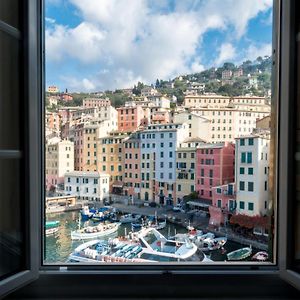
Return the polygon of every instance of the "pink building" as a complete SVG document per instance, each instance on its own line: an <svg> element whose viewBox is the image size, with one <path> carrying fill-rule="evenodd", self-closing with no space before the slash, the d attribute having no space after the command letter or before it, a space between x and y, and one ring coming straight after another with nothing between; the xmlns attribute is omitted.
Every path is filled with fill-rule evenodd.
<svg viewBox="0 0 300 300"><path fill-rule="evenodd" d="M196 190L200 198L212 200L212 187L223 185L234 181L234 165L235 149L233 144L228 142L224 142L226 143L205 144L198 146L196 155L197 157L196 161L197 166L196 171Z"/></svg>
<svg viewBox="0 0 300 300"><path fill-rule="evenodd" d="M132 132L136 130L141 124L143 118L144 120L144 111L142 107L140 106L136 106L134 107L121 107L117 109L118 113L118 129L119 131L128 132Z"/></svg>
<svg viewBox="0 0 300 300"><path fill-rule="evenodd" d="M140 133L132 133L129 138L123 141L123 171L124 169L123 179L124 185L123 190L125 195L132 196L139 199L141 198L140 190L141 186L141 170L140 168L141 164L140 141Z"/></svg>
<svg viewBox="0 0 300 300"><path fill-rule="evenodd" d="M62 101L68 102L73 100L73 96L69 94L65 93L62 93L64 94L60 94L62 95L60 96Z"/></svg>
<svg viewBox="0 0 300 300"><path fill-rule="evenodd" d="M103 99L104 98L85 98L87 99L83 99L83 107L86 108L96 107L109 106L111 105L111 101L107 98Z"/></svg>
<svg viewBox="0 0 300 300"><path fill-rule="evenodd" d="M212 188L212 204L209 209L210 213L210 219L209 224L215 226L220 226L221 224L225 224L228 220L230 215L234 213L236 206L236 198L235 183L229 183L229 184L218 186Z"/></svg>
<svg viewBox="0 0 300 300"><path fill-rule="evenodd" d="M170 123L169 112L167 111L158 111L153 114L151 114L151 124L157 124Z"/></svg>

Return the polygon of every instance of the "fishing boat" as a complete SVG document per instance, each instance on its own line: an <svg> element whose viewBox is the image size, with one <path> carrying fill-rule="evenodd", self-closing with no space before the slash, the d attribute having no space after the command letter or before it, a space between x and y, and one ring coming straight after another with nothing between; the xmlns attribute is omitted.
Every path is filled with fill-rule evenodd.
<svg viewBox="0 0 300 300"><path fill-rule="evenodd" d="M141 217L141 215L129 214L125 214L127 215L123 215L120 219L120 222L124 224L125 223L134 223L140 219Z"/></svg>
<svg viewBox="0 0 300 300"><path fill-rule="evenodd" d="M95 222L101 222L105 221L109 219L111 213L108 207L101 207L103 208L99 208L96 213L94 213L91 219Z"/></svg>
<svg viewBox="0 0 300 300"><path fill-rule="evenodd" d="M90 226L80 229L71 232L71 239L73 240L77 240L94 239L113 234L113 233L117 232L118 229L120 225L120 223L111 223L107 224L100 224L96 226Z"/></svg>
<svg viewBox="0 0 300 300"><path fill-rule="evenodd" d="M58 221L46 221L45 226L45 234L48 235L46 236L51 235L55 233L58 232L59 228L59 226L58 228L60 222Z"/></svg>
<svg viewBox="0 0 300 300"><path fill-rule="evenodd" d="M93 217L93 216L96 212L96 210L95 209L91 209L87 206L84 206L80 211L81 215L81 219L82 221L86 221Z"/></svg>
<svg viewBox="0 0 300 300"><path fill-rule="evenodd" d="M154 217L149 216L148 219L149 219L148 223L148 227L155 228L153 229L160 230L165 228L167 223L166 218L164 219L159 219L157 216L157 211L155 211L155 215Z"/></svg>
<svg viewBox="0 0 300 300"><path fill-rule="evenodd" d="M227 259L230 260L241 260L245 259L251 255L252 253L252 247L250 246L251 247L247 247L236 250L231 252L227 254Z"/></svg>
<svg viewBox="0 0 300 300"><path fill-rule="evenodd" d="M268 259L268 253L264 251L260 251L258 252L252 256L252 260L259 261L267 261Z"/></svg>

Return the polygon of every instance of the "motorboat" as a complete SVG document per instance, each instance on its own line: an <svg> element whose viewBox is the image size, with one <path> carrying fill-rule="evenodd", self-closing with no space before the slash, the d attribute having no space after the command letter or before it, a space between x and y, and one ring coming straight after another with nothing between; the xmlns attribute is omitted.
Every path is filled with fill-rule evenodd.
<svg viewBox="0 0 300 300"><path fill-rule="evenodd" d="M91 209L87 206L84 206L80 211L81 215L81 219L82 221L86 221L93 217L93 216L96 212L96 209Z"/></svg>
<svg viewBox="0 0 300 300"><path fill-rule="evenodd" d="M56 234L54 233L58 232L59 228L58 225L59 227L60 222L58 221L46 221L45 226L45 233L47 236L49 235Z"/></svg>
<svg viewBox="0 0 300 300"><path fill-rule="evenodd" d="M97 263L112 262L120 262L124 263L133 262L143 262L147 263L152 262L204 261L205 262L211 261L203 253L200 260L198 256L199 252L195 244L188 240L182 242L169 240L166 238L154 228L142 228L139 232L131 233L129 237L118 237L106 240L108 241L95 240L84 243L76 248L69 256L69 261L76 262L93 262Z"/></svg>
<svg viewBox="0 0 300 300"><path fill-rule="evenodd" d="M221 248L225 245L227 241L227 237L211 238L209 237L201 241L196 240L195 243L198 247L198 249L205 252L206 251L212 251L217 250Z"/></svg>
<svg viewBox="0 0 300 300"><path fill-rule="evenodd" d="M120 225L120 223L111 223L107 224L100 224L96 226L90 226L80 229L71 232L71 239L73 240L77 240L94 239L113 234L113 233L117 232L118 229Z"/></svg>
<svg viewBox="0 0 300 300"><path fill-rule="evenodd" d="M95 212L91 218L94 222L102 222L108 220L111 214L110 209L109 207L102 207L97 210L97 212Z"/></svg>
<svg viewBox="0 0 300 300"><path fill-rule="evenodd" d="M134 223L138 221L139 219L140 221L141 215L130 214L126 214L124 215L120 218L120 222L124 224L125 223Z"/></svg>
<svg viewBox="0 0 300 300"><path fill-rule="evenodd" d="M252 260L259 261L267 261L268 259L268 253L264 251L260 251L258 252L252 256Z"/></svg>
<svg viewBox="0 0 300 300"><path fill-rule="evenodd" d="M249 257L252 253L252 247L250 246L251 247L247 247L236 250L231 252L227 254L227 259L232 261L233 260L243 260Z"/></svg>

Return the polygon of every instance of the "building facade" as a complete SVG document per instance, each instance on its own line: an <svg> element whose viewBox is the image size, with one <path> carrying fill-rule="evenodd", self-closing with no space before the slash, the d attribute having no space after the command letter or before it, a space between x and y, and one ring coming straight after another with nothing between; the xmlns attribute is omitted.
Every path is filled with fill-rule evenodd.
<svg viewBox="0 0 300 300"><path fill-rule="evenodd" d="M234 181L234 167L235 149L234 144L227 142L223 143L209 144L203 144L197 147L197 158L196 181L196 189L200 198L212 200L212 187L218 186L229 183Z"/></svg>
<svg viewBox="0 0 300 300"><path fill-rule="evenodd" d="M109 196L109 175L104 173L94 172L89 172L73 171L75 172L66 173L64 177L65 193L67 195L74 195L78 197L78 199L93 201L102 201Z"/></svg>

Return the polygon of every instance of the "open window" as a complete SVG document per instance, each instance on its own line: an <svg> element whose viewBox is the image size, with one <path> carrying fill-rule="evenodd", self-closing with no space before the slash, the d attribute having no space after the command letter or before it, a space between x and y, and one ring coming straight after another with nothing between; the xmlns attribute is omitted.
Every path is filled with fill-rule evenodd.
<svg viewBox="0 0 300 300"><path fill-rule="evenodd" d="M40 69L39 57L41 34L39 30L40 11L36 1L9 1L0 2L0 95L0 187L1 191L0 206L0 297L17 288L24 285L38 277L39 235L40 222L38 210L40 201L42 166L39 159L41 142L40 138L41 128L36 125L40 124L40 86L41 82L36 80L41 77L38 73Z"/></svg>

